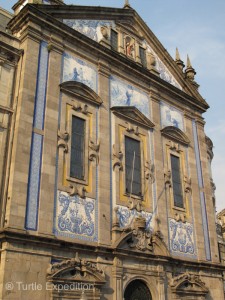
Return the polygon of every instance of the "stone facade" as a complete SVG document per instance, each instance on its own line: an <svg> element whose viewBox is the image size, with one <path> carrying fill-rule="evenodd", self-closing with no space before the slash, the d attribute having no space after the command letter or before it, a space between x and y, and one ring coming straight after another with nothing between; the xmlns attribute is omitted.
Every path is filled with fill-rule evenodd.
<svg viewBox="0 0 225 300"><path fill-rule="evenodd" d="M224 265L220 262L216 231L214 185L211 176L212 143L205 134L202 114L208 109L208 105L198 92L198 85L194 80L195 71L189 60L185 71L178 54L174 61L144 22L128 3L122 9L65 5L61 0L27 1L20 0L14 6L14 16L0 11L9 21L6 31L2 26L0 45L0 146L3 154L0 159L1 253L0 276L0 299L105 299L109 300L146 299L224 299L223 280ZM73 119L84 121L84 148L82 154L82 177L72 176L73 142ZM128 163L126 140L133 140L140 149L140 192L135 194L127 185L129 164L134 166L135 158ZM174 175L171 162L174 157L179 161L181 204L175 204ZM134 296L139 288L140 294Z"/></svg>

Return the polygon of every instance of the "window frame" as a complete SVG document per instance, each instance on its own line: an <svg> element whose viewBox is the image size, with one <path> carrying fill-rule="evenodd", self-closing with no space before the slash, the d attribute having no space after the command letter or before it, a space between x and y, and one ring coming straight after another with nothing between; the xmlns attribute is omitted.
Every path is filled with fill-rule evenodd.
<svg viewBox="0 0 225 300"><path fill-rule="evenodd" d="M184 189L184 175L186 174L185 163L185 156L184 152L181 147L183 147L179 144L177 144L179 148L179 150L173 149L171 149L170 141L167 140L166 144L167 148L167 167L171 172L171 179L170 196L171 208L176 211L187 212L188 207L187 204L187 196ZM183 199L183 207L180 207L175 205L174 196L173 185L172 174L172 170L171 155L175 156L179 158L180 166L180 174L182 191Z"/></svg>
<svg viewBox="0 0 225 300"><path fill-rule="evenodd" d="M179 209L184 209L185 207L185 201L184 192L182 176L182 172L181 159L179 155L175 155L174 153L170 153L170 158L171 174L172 191L173 195L173 203L174 207L178 208ZM180 186L181 192L180 196L182 197L182 206L178 206L175 200L174 184L173 175L172 158L172 156L177 158L178 159L179 167Z"/></svg>
<svg viewBox="0 0 225 300"><path fill-rule="evenodd" d="M80 113L76 111L70 106L71 107L69 113L68 120L68 124L69 139L68 143L69 147L69 149L67 157L66 180L69 181L77 183L84 184L88 185L88 168L89 162L88 158L89 138L90 120L88 116ZM72 146L72 120L73 116L84 120L85 122L85 126L84 133L85 131L84 138L84 174L83 179L80 179L73 177L70 176L71 172L71 158L72 152L71 154Z"/></svg>
<svg viewBox="0 0 225 300"><path fill-rule="evenodd" d="M111 49L115 51L118 51L119 45L119 33L115 30L111 28L110 35L110 41ZM114 32L117 36L117 47L115 48L113 47L112 38L112 32Z"/></svg>
<svg viewBox="0 0 225 300"><path fill-rule="evenodd" d="M128 197L132 196L132 198L134 198L144 200L144 156L143 141L141 137L133 134L131 134L126 131L126 132L123 133L121 142L124 155L123 162L124 167L123 178L123 192L124 196ZM141 166L141 195L131 194L126 191L126 170L125 145L125 138L127 137L133 139L139 142L140 144L140 148Z"/></svg>
<svg viewBox="0 0 225 300"><path fill-rule="evenodd" d="M125 187L126 193L130 195L134 195L140 197L142 197L142 169L141 152L141 143L139 140L132 138L134 137L130 137L126 135L124 137L125 158ZM126 148L127 142L125 141L129 140L127 139L132 140L138 143L139 152L140 162L140 167L138 171L138 176L140 180L139 185L140 183L140 192L135 194L133 186L134 181L132 182L132 186L128 187L127 184L129 180L128 181L127 168L127 152L128 152ZM131 161L131 173L132 171L133 161ZM131 177L132 179L132 174ZM129 188L129 192L128 190Z"/></svg>

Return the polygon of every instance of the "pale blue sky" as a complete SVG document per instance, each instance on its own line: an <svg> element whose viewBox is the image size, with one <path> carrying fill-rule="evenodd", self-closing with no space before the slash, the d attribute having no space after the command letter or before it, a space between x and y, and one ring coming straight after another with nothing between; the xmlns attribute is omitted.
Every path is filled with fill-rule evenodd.
<svg viewBox="0 0 225 300"><path fill-rule="evenodd" d="M200 85L200 92L211 107L204 116L206 121L206 133L212 140L214 144L213 176L217 187L216 194L217 212L225 208L225 124L225 40L225 0L212 1L208 0L166 0L130 0L130 4L139 14L155 34L163 45L174 58L175 52L175 48L178 47L182 58L186 63L186 55L189 54L193 66L197 73L196 80ZM65 4L84 5L108 6L115 7L123 7L124 0L66 0ZM8 10L15 4L16 0L0 0L0 6Z"/></svg>

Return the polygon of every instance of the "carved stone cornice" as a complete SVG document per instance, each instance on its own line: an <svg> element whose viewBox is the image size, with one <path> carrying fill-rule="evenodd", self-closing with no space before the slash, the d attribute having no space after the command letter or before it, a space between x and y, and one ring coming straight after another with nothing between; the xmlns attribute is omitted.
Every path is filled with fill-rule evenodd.
<svg viewBox="0 0 225 300"><path fill-rule="evenodd" d="M58 263L50 264L47 270L47 279L52 282L62 282L66 284L68 282L76 282L91 283L97 286L101 286L101 285L105 284L106 280L105 276L104 271L100 269L97 265L97 263L85 260L78 257L77 253L76 256L77 257L66 260L64 260Z"/></svg>
<svg viewBox="0 0 225 300"><path fill-rule="evenodd" d="M135 107L133 106L115 106L111 108L111 110L112 112L119 117L121 117L130 122L138 125L141 127L153 128L155 125L142 113Z"/></svg>
<svg viewBox="0 0 225 300"><path fill-rule="evenodd" d="M192 295L205 296L209 291L205 284L200 278L200 276L195 274L191 274L187 272L187 273L182 274L174 277L170 280L170 286L173 292L173 293L185 295Z"/></svg>
<svg viewBox="0 0 225 300"><path fill-rule="evenodd" d="M80 82L74 81L67 81L60 84L60 88L62 92L67 93L70 95L74 96L84 101L87 101L97 106L100 106L103 102L101 99L91 88L84 84Z"/></svg>
<svg viewBox="0 0 225 300"><path fill-rule="evenodd" d="M180 130L180 129L173 126L167 126L161 130L162 135L169 139L173 139L172 140L185 145L188 146L190 144L190 140L189 139L184 132Z"/></svg>

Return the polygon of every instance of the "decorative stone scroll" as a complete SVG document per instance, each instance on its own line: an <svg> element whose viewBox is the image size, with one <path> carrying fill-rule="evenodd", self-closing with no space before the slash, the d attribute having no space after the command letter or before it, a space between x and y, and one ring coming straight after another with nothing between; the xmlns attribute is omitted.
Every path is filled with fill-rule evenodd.
<svg viewBox="0 0 225 300"><path fill-rule="evenodd" d="M68 151L68 143L69 133L65 131L66 132L60 132L62 131L58 130L58 147L62 147L64 148L64 152L67 153Z"/></svg>
<svg viewBox="0 0 225 300"><path fill-rule="evenodd" d="M123 169L123 164L122 159L123 161L123 154L121 150L117 151L115 148L115 145L113 145L113 153L112 157L113 163L113 170L116 168L114 167L118 167L121 172Z"/></svg>
<svg viewBox="0 0 225 300"><path fill-rule="evenodd" d="M94 143L91 139L89 142L89 160L92 161L95 159L97 164L99 163L99 154L100 144L99 140L97 143Z"/></svg>

